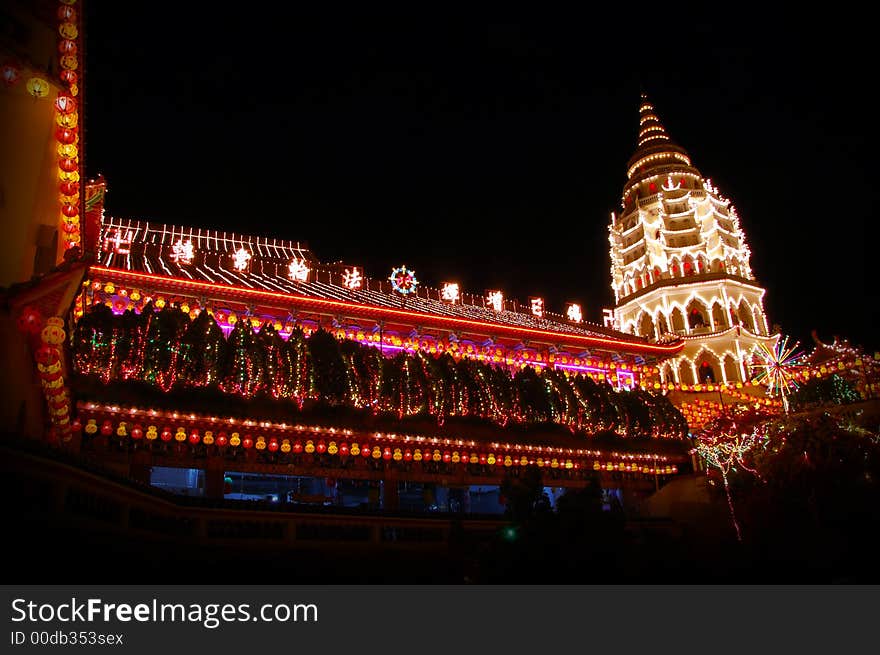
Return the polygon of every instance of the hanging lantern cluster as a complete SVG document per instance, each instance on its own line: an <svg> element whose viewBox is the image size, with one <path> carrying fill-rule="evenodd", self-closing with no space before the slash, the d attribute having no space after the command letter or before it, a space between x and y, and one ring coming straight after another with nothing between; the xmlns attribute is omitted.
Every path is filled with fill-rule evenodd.
<svg viewBox="0 0 880 655"><path fill-rule="evenodd" d="M81 246L80 158L78 97L79 93L79 56L78 52L79 20L77 0L60 0L57 11L58 29L58 50L61 88L55 100L57 154L59 173L59 195L61 232L66 252Z"/></svg>
<svg viewBox="0 0 880 655"><path fill-rule="evenodd" d="M19 330L28 335L31 341L37 368L52 428L52 435L66 442L70 440L72 434L70 418L71 403L70 394L65 382L62 346L66 339L66 333L63 320L58 317L52 317L43 322L40 312L36 308L28 306L22 309L17 321Z"/></svg>

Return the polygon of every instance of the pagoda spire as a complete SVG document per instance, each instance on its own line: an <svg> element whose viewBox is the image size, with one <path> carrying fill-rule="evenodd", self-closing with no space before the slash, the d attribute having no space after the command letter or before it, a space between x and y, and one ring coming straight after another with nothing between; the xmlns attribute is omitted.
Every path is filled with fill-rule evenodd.
<svg viewBox="0 0 880 655"><path fill-rule="evenodd" d="M665 129L662 124L646 94L642 92L639 112L640 116L639 134L638 141L638 148L641 148L648 144L653 144L670 141Z"/></svg>
<svg viewBox="0 0 880 655"><path fill-rule="evenodd" d="M638 177L664 166L674 165L681 166L691 166L690 158L684 148L678 145L670 138L658 116L653 104L645 93L641 91L639 111L639 129L637 147L627 166L627 179L633 179L634 175Z"/></svg>

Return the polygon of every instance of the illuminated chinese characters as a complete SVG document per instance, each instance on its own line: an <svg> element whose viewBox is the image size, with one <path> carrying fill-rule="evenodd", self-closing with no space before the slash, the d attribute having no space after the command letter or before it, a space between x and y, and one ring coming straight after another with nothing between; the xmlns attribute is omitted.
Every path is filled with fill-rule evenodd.
<svg viewBox="0 0 880 655"><path fill-rule="evenodd" d="M345 269L343 276L343 283L346 288L350 290L356 290L362 288L363 282L363 278L360 269L353 267L350 269Z"/></svg>
<svg viewBox="0 0 880 655"><path fill-rule="evenodd" d="M544 315L544 302L543 298L537 297L531 297L530 300L531 313L538 318L542 318Z"/></svg>
<svg viewBox="0 0 880 655"><path fill-rule="evenodd" d="M447 282L443 284L441 291L441 296L442 300L451 303L449 304L454 304L459 301L460 295L459 287L458 283Z"/></svg>
<svg viewBox="0 0 880 655"><path fill-rule="evenodd" d="M184 241L180 238L172 247L171 260L179 264L191 264L194 256L194 248L190 240Z"/></svg>
<svg viewBox="0 0 880 655"><path fill-rule="evenodd" d="M104 242L105 246L105 250L111 250L116 254L129 254L133 236L132 230L128 230L124 232L119 228L115 228L107 231Z"/></svg>
<svg viewBox="0 0 880 655"><path fill-rule="evenodd" d="M490 307L496 311L503 311L503 295L501 291L494 290L488 292L486 296L486 304Z"/></svg>
<svg viewBox="0 0 880 655"><path fill-rule="evenodd" d="M307 282L310 270L305 261L297 259L293 259L289 265L288 269L290 280L297 282Z"/></svg>
<svg viewBox="0 0 880 655"><path fill-rule="evenodd" d="M566 311L566 317L571 321L578 323L582 322L583 320L582 310L580 305L575 303L568 303Z"/></svg>
<svg viewBox="0 0 880 655"><path fill-rule="evenodd" d="M247 250L242 247L233 253L232 257L234 269L240 272L244 272L247 270L251 255Z"/></svg>

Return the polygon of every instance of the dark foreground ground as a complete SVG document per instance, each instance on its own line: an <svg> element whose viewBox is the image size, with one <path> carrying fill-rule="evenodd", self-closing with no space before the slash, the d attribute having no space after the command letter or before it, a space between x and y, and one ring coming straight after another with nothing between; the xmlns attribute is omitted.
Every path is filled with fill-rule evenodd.
<svg viewBox="0 0 880 655"><path fill-rule="evenodd" d="M180 505L167 498L156 499L148 490L133 488L71 469L60 469L56 462L4 448L0 474L3 530L7 555L8 583L137 584L408 584L843 584L880 582L880 570L870 527L878 516L842 514L838 528L818 532L803 526L771 528L737 543L723 503L716 514L696 521L644 520L578 506L566 512L537 513L517 522L506 520L350 513L343 516L256 512L227 505L215 507ZM270 527L296 525L297 535L312 535L313 540L279 538ZM321 532L332 522L335 532Z"/></svg>

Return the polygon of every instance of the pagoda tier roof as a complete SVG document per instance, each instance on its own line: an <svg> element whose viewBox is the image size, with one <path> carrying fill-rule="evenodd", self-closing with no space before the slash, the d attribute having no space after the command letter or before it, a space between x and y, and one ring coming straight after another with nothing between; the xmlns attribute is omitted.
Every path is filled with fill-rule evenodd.
<svg viewBox="0 0 880 655"><path fill-rule="evenodd" d="M389 282L364 277L362 288L352 290L344 286L342 269L337 265L322 265L303 243L111 218L102 225L102 247L92 273L138 285L164 288L177 293L189 292L199 296L237 301L249 305L295 309L333 316L353 316L392 323L442 329L485 336L562 345L584 351L598 350L654 358L666 358L681 350L683 342L653 344L644 339L590 323L575 323L550 314L540 317L522 311L496 310L483 306L458 302L454 304L441 300L439 290L420 288L417 293L405 297L393 291ZM293 281L287 269L294 258L304 262L310 269L307 281ZM178 242L190 241L193 247L191 260L188 264L173 254L173 246ZM245 270L235 270L232 254L243 247L251 255Z"/></svg>

